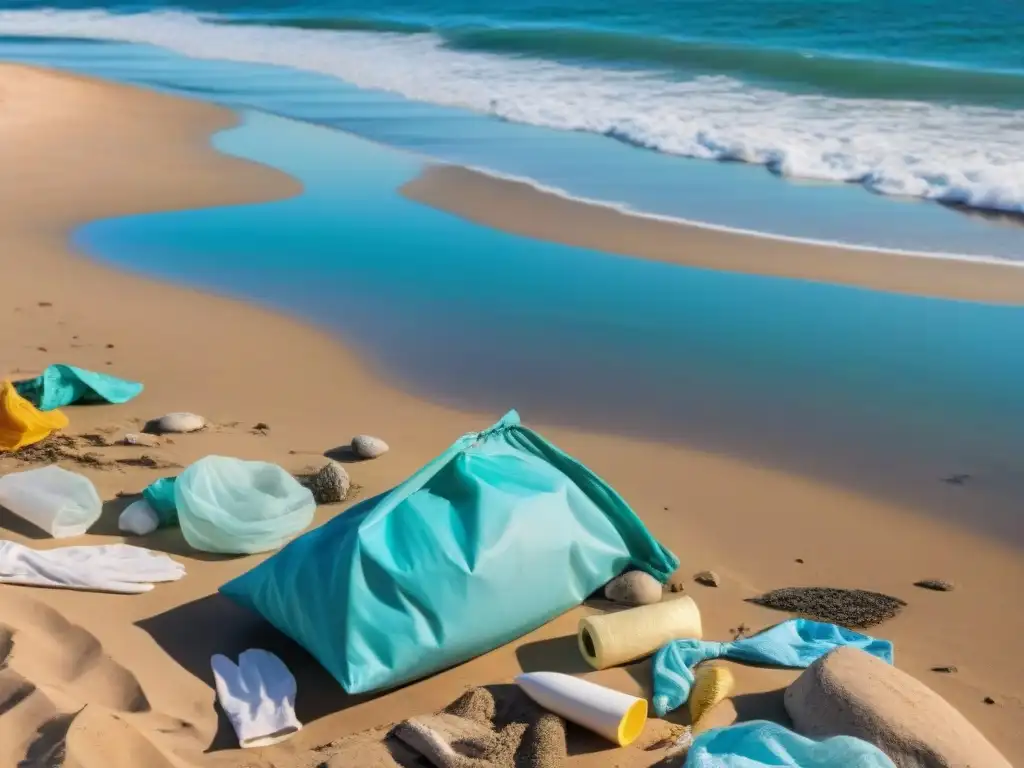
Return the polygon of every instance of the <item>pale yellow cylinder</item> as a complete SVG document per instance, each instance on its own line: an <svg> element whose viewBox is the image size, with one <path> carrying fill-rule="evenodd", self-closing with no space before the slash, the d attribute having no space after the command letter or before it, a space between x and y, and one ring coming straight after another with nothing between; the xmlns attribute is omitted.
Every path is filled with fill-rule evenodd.
<svg viewBox="0 0 1024 768"><path fill-rule="evenodd" d="M699 610L692 598L685 596L654 604L611 613L586 617L580 620L578 628L578 641L580 652L590 665L598 670L627 663L648 656L670 641L677 639L702 637L702 626Z"/></svg>

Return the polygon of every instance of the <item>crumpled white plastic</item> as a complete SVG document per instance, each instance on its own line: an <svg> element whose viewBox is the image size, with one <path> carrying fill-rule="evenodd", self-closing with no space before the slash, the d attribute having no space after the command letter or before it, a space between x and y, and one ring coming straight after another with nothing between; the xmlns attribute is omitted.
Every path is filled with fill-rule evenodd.
<svg viewBox="0 0 1024 768"><path fill-rule="evenodd" d="M120 515L118 521L119 530L126 533L141 536L151 533L159 527L159 518L156 512L147 501L141 499L134 502L124 509Z"/></svg>

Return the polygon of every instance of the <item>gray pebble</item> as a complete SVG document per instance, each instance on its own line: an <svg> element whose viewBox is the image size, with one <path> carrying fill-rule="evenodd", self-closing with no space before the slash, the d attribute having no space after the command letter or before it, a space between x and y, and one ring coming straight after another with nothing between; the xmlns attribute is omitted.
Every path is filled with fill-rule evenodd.
<svg viewBox="0 0 1024 768"><path fill-rule="evenodd" d="M379 438L367 435L358 435L351 440L351 449L356 456L366 459L371 459L379 457L388 451L389 447L386 442Z"/></svg>
<svg viewBox="0 0 1024 768"><path fill-rule="evenodd" d="M604 594L607 599L614 602L629 605L645 605L659 602L662 598L662 585L650 575L642 571L629 571L609 581L605 587Z"/></svg>
<svg viewBox="0 0 1024 768"><path fill-rule="evenodd" d="M694 576L695 581L705 586L714 587L718 587L720 584L720 577L713 571L702 571Z"/></svg>

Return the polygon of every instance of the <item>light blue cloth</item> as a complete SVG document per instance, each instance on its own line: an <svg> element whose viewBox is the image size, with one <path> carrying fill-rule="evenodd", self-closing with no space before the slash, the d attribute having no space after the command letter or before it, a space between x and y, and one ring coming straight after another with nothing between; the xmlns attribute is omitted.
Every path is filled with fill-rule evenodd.
<svg viewBox="0 0 1024 768"><path fill-rule="evenodd" d="M661 717L687 702L694 680L692 667L706 660L723 658L751 663L796 668L805 668L822 656L834 649L846 646L858 648L889 663L893 662L893 647L889 641L877 639L834 625L799 618L789 620L756 635L730 642L701 641L690 639L672 641L658 650L653 663L653 708L657 716Z"/></svg>
<svg viewBox="0 0 1024 768"><path fill-rule="evenodd" d="M31 379L19 381L14 384L18 393L36 406L40 411L48 411L77 402L88 403L107 402L117 404L126 402L137 396L144 389L142 384L121 379L105 374L90 371L66 364L54 364L47 367L41 376Z"/></svg>
<svg viewBox="0 0 1024 768"><path fill-rule="evenodd" d="M178 524L178 515L174 492L175 477L157 479L143 490L143 498L156 513L159 520L159 526L164 527Z"/></svg>
<svg viewBox="0 0 1024 768"><path fill-rule="evenodd" d="M611 579L630 567L642 569L663 583L678 566L678 559L654 538L636 514L614 490L584 466L520 423L513 410L491 429L466 435L395 489L365 501L296 540L274 556L220 588L223 595L254 610L309 651L352 694L397 686L482 654L523 635L573 607Z"/></svg>
<svg viewBox="0 0 1024 768"><path fill-rule="evenodd" d="M895 768L890 758L872 744L852 736L837 736L819 741L812 740L791 731L778 724L766 721L751 721L729 727L710 730L698 736L691 747L684 768Z"/></svg>

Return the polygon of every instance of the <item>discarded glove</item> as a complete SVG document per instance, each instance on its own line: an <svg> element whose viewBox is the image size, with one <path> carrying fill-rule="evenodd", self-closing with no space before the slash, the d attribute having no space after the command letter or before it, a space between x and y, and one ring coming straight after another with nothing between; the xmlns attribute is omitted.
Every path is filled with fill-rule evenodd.
<svg viewBox="0 0 1024 768"><path fill-rule="evenodd" d="M30 586L130 594L144 593L152 590L155 583L180 580L185 574L185 567L167 556L147 549L124 544L67 547L44 550L35 550L15 542L4 540L0 542L0 583Z"/></svg>
<svg viewBox="0 0 1024 768"><path fill-rule="evenodd" d="M295 679L283 662L275 655L263 649L249 649L240 654L237 666L225 656L216 653L211 659L218 699L238 738L240 746L244 748L269 746L285 739L302 728L295 714L295 702L297 687Z"/></svg>
<svg viewBox="0 0 1024 768"><path fill-rule="evenodd" d="M486 687L469 690L439 714L412 718L395 727L394 736L438 768L516 768L520 765L528 765L532 768L560 768L566 760L565 721L560 717L539 707L518 689L511 689L497 699Z"/></svg>
<svg viewBox="0 0 1024 768"><path fill-rule="evenodd" d="M686 759L684 768L895 768L891 760L875 746L865 741L849 736L838 736L819 741L814 741L769 721L750 721L741 724L707 731L695 739Z"/></svg>
<svg viewBox="0 0 1024 768"><path fill-rule="evenodd" d="M14 384L18 393L38 407L42 411L49 411L62 406L78 402L89 403L123 403L137 396L143 389L143 384L120 379L106 374L90 371L66 364L54 364L47 367L41 376L31 379L19 381Z"/></svg>
<svg viewBox="0 0 1024 768"><path fill-rule="evenodd" d="M685 703L689 698L694 681L692 668L702 661L719 658L758 664L765 664L804 669L821 656L838 647L849 646L859 648L892 664L892 645L889 641L876 639L835 625L821 623L805 619L791 619L756 635L731 642L700 641L691 639L675 640L662 647L655 656L653 664L653 708L657 716L661 717Z"/></svg>

